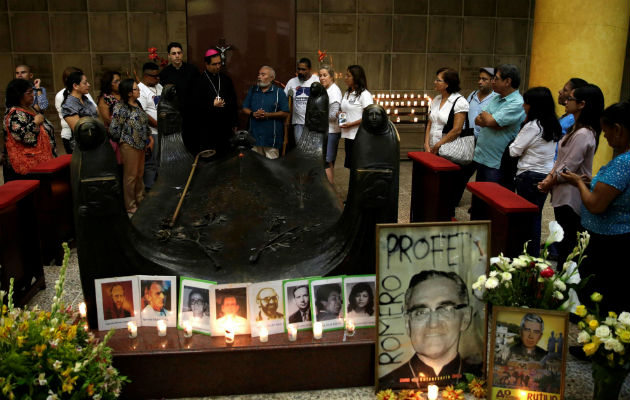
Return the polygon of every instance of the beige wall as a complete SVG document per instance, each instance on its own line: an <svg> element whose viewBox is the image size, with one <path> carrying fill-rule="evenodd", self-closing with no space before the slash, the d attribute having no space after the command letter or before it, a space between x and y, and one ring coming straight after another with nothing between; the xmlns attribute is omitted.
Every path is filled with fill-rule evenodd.
<svg viewBox="0 0 630 400"><path fill-rule="evenodd" d="M485 0L297 0L297 58L305 56L316 62L318 49L325 50L332 55L336 69L342 73L349 64L360 63L366 70L369 88L373 91L378 90L404 91L409 90L432 92L435 71L442 66L449 66L459 71L464 94L476 89L478 67L509 63L517 64L527 78L529 60L534 4L533 0L513 0L507 1ZM337 80L340 87L345 88L342 80ZM526 88L526 78L521 86Z"/></svg>
<svg viewBox="0 0 630 400"><path fill-rule="evenodd" d="M13 79L15 66L22 63L33 66L35 77L42 79L42 85L46 87L51 105L46 115L52 122L57 120L54 104L54 94L62 88L61 75L66 66L75 66L84 70L92 86L92 95L98 94L102 72L107 69L119 70L123 75L132 74L135 69L139 74L142 66L148 60L148 47L157 47L161 56L166 57L166 44L171 41L180 41L186 48L186 0L0 0L0 104L4 105L4 91L9 80Z"/></svg>

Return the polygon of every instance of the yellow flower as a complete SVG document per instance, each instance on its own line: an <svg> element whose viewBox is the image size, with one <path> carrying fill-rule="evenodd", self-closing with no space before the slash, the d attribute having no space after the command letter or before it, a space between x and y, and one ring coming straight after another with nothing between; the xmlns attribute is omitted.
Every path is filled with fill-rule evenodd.
<svg viewBox="0 0 630 400"><path fill-rule="evenodd" d="M88 396L92 396L94 393L94 385L91 383L90 383L87 388L87 392Z"/></svg>
<svg viewBox="0 0 630 400"><path fill-rule="evenodd" d="M603 295L597 292L595 292L591 294L590 298L593 302L597 303L602 301Z"/></svg>
<svg viewBox="0 0 630 400"><path fill-rule="evenodd" d="M73 389L75 382L78 378L78 376L76 376L72 378L68 378L63 382L62 387L62 392L66 392L71 393Z"/></svg>
<svg viewBox="0 0 630 400"><path fill-rule="evenodd" d="M626 330L620 330L616 332L620 341L624 343L630 343L630 331Z"/></svg>
<svg viewBox="0 0 630 400"><path fill-rule="evenodd" d="M587 356L592 356L597 350L599 346L599 343L597 343L594 341L583 346L583 350Z"/></svg>
<svg viewBox="0 0 630 400"><path fill-rule="evenodd" d="M459 389L455 390L453 386L451 385L450 385L445 388L442 393L442 397L446 400L464 400L464 397L463 390Z"/></svg>
<svg viewBox="0 0 630 400"><path fill-rule="evenodd" d="M377 400L396 400L397 396L396 395L391 389L386 389L388 390L381 391L378 393L377 394Z"/></svg>
<svg viewBox="0 0 630 400"><path fill-rule="evenodd" d="M422 393L418 391L419 392L417 392L413 390L404 390L400 392L398 396L398 400L421 400L422 398Z"/></svg>
<svg viewBox="0 0 630 400"><path fill-rule="evenodd" d="M73 368L69 367L68 368L64 370L61 374L64 378L70 377L69 376L72 371L72 369Z"/></svg>
<svg viewBox="0 0 630 400"><path fill-rule="evenodd" d="M589 323L589 327L593 330L595 330L599 325L598 321L596 319L592 319Z"/></svg>
<svg viewBox="0 0 630 400"><path fill-rule="evenodd" d="M579 316L582 317L586 316L587 312L586 308L584 305L580 305L578 307L577 305L575 312L573 313Z"/></svg>
<svg viewBox="0 0 630 400"><path fill-rule="evenodd" d="M47 346L45 345L47 344L37 344L39 345L35 345L35 351L38 357L41 357Z"/></svg>
<svg viewBox="0 0 630 400"><path fill-rule="evenodd" d="M8 311L8 309L6 305L3 305L2 308L2 315L6 314Z"/></svg>
<svg viewBox="0 0 630 400"><path fill-rule="evenodd" d="M18 336L17 339L17 346L20 347L21 347L26 339L26 336Z"/></svg>
<svg viewBox="0 0 630 400"><path fill-rule="evenodd" d="M477 398L485 398L486 396L485 381L480 379L474 378L473 379L468 385L468 387L473 396Z"/></svg>
<svg viewBox="0 0 630 400"><path fill-rule="evenodd" d="M68 329L67 335L67 339L68 341L73 340L76 335L77 327L75 324Z"/></svg>
<svg viewBox="0 0 630 400"><path fill-rule="evenodd" d="M618 316L615 312L611 311L609 311L608 314L609 317L617 319L615 318L618 318Z"/></svg>

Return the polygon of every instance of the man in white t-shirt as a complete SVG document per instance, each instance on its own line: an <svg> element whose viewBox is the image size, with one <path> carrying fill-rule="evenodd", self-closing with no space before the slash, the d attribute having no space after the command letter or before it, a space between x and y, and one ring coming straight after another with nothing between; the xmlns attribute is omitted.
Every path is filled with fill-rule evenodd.
<svg viewBox="0 0 630 400"><path fill-rule="evenodd" d="M149 117L149 124L153 140L154 146L150 154L146 156L145 163L144 176L143 178L145 187L148 191L152 186L156 178L158 166L157 163L157 152L159 147L157 125L157 106L159 102L163 88L159 81L159 67L154 63L148 62L143 65L143 73L142 80L138 85L140 92L140 96L138 100Z"/></svg>
<svg viewBox="0 0 630 400"><path fill-rule="evenodd" d="M289 80L285 88L285 94L289 97L293 97L293 103L292 122L294 130L295 141L297 144L302 134L305 121L306 106L310 91L310 87L312 83L319 82L319 78L311 73L311 61L307 58L301 58L297 65L297 76Z"/></svg>

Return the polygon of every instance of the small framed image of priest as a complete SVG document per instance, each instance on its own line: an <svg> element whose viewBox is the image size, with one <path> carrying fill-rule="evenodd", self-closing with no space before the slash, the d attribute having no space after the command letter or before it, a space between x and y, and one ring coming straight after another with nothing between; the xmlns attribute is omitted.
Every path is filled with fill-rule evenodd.
<svg viewBox="0 0 630 400"><path fill-rule="evenodd" d="M217 283L215 282L192 278L182 277L180 280L180 295L178 313L178 328L183 330L183 322L187 320L191 321L193 331L205 334L210 334L211 330L210 321L210 288Z"/></svg>
<svg viewBox="0 0 630 400"><path fill-rule="evenodd" d="M292 279L283 281L283 291L285 300L284 304L285 326L285 331L289 324L294 324L297 330L310 330L312 326L311 293L309 279Z"/></svg>
<svg viewBox="0 0 630 400"><path fill-rule="evenodd" d="M469 373L478 376L484 376L486 353L486 318L485 305L472 295L471 285L481 273L485 273L488 267L489 221L455 222L377 225L377 321L376 378L378 390L426 389L429 384L444 387L466 381L464 374Z"/></svg>
<svg viewBox="0 0 630 400"><path fill-rule="evenodd" d="M501 307L493 307L492 328L489 376L489 399L504 399L508 393L519 392L519 397L557 399L563 399L567 347L568 313L558 311Z"/></svg>
<svg viewBox="0 0 630 400"><path fill-rule="evenodd" d="M236 284L221 284L212 287L210 293L210 301L211 331L213 336L225 336L226 328L233 327L235 334L250 334L251 331L248 319L250 314L247 298L247 288L251 283L238 283Z"/></svg>
<svg viewBox="0 0 630 400"><path fill-rule="evenodd" d="M282 280L273 281L253 283L247 287L249 307L252 311L249 318L252 337L258 337L260 327L265 326L269 334L276 334L284 332L284 300L282 288Z"/></svg>
<svg viewBox="0 0 630 400"><path fill-rule="evenodd" d="M120 277L100 279L96 279L95 283L97 310L97 315L99 330L103 330L125 328L128 321L136 321L139 313L139 302L134 300L138 298L138 283L135 276L130 276L126 277Z"/></svg>
<svg viewBox="0 0 630 400"><path fill-rule="evenodd" d="M344 310L343 291L342 287L343 281L343 276L336 277L314 278L310 280L311 302L311 310L313 310L313 322L322 322L322 331L328 331L342 329L344 328Z"/></svg>
<svg viewBox="0 0 630 400"><path fill-rule="evenodd" d="M168 327L176 327L177 323L177 303L176 276L161 276L139 275L138 279L140 283L140 302L141 310L140 314L142 326L156 326L158 320L165 320Z"/></svg>

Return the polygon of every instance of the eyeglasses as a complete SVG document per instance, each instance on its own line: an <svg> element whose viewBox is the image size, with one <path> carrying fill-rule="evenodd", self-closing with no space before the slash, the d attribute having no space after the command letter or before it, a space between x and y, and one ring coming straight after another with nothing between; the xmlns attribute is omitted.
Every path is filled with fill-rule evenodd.
<svg viewBox="0 0 630 400"><path fill-rule="evenodd" d="M274 296L270 296L258 299L261 300L263 302L267 303L272 302L270 301L277 302L278 300L278 298L275 294Z"/></svg>
<svg viewBox="0 0 630 400"><path fill-rule="evenodd" d="M464 308L469 306L466 304L460 304L456 305L445 305L439 306L434 310L427 307L419 306L415 306L405 312L407 313L413 322L424 322L428 321L431 314L435 313L436 317L441 321L449 320L454 317L456 311Z"/></svg>

